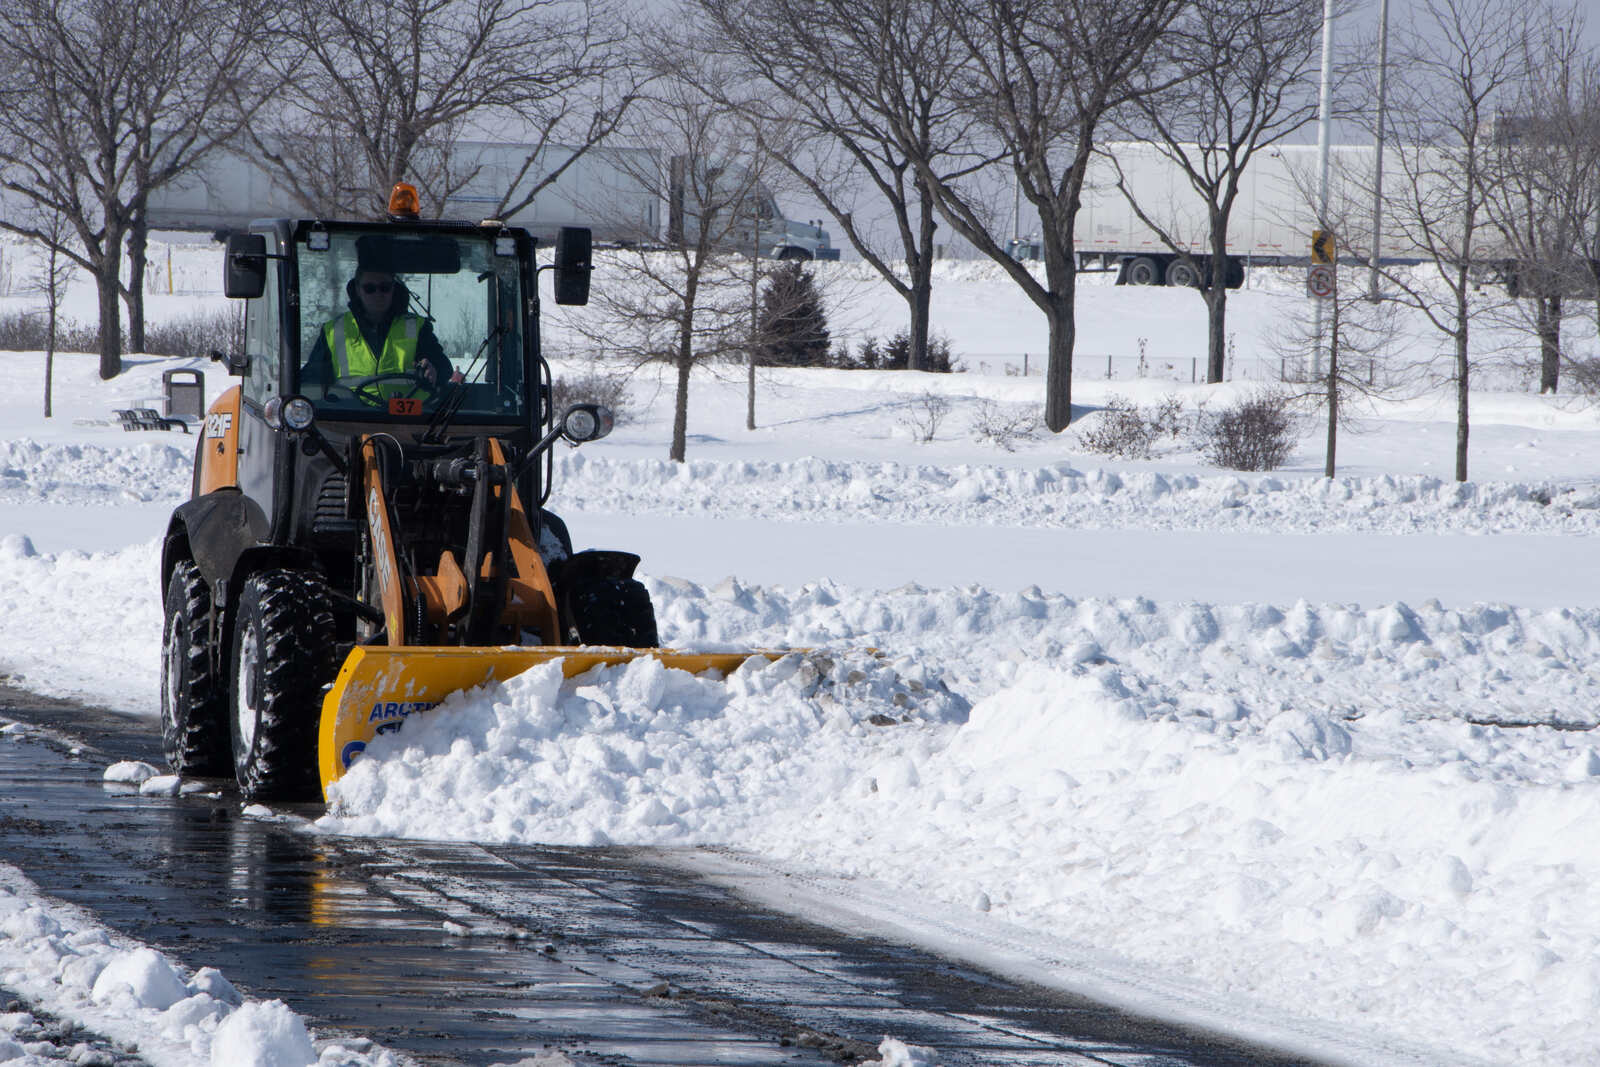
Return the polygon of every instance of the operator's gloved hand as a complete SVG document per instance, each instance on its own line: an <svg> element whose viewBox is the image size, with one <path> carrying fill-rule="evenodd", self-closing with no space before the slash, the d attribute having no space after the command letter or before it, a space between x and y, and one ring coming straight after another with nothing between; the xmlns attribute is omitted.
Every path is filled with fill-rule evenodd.
<svg viewBox="0 0 1600 1067"><path fill-rule="evenodd" d="M437 367L432 362L426 362L421 365L422 374L430 385L437 385ZM464 374L458 370L451 374L450 382L455 383L460 383L464 381Z"/></svg>

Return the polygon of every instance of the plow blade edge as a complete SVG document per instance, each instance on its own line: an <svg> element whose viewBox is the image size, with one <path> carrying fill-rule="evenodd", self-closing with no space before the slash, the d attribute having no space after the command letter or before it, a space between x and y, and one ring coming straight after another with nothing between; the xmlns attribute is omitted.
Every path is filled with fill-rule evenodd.
<svg viewBox="0 0 1600 1067"><path fill-rule="evenodd" d="M452 693L492 681L502 681L554 659L562 662L564 677L572 678L597 666L622 664L643 657L654 658L668 667L698 674L708 670L730 673L753 656L775 661L787 651L745 651L733 653L698 653L673 650L588 646L481 647L433 646L358 646L349 654L322 704L318 749L319 770L324 798L331 783L337 780L377 734L399 730L407 717L431 709Z"/></svg>

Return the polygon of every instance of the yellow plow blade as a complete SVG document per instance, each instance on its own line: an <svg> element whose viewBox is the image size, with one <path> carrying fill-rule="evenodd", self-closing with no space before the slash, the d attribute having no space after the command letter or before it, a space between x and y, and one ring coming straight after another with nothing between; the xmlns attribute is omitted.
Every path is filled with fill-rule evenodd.
<svg viewBox="0 0 1600 1067"><path fill-rule="evenodd" d="M597 666L621 664L647 656L669 667L699 674L710 669L729 674L753 655L775 661L789 651L765 650L724 653L699 653L657 648L645 649L594 646L474 647L442 646L358 646L349 654L323 702L319 732L318 758L323 794L377 734L400 729L407 716L431 709L452 693L491 681L503 681L535 666L555 660L562 661L564 677L573 678Z"/></svg>

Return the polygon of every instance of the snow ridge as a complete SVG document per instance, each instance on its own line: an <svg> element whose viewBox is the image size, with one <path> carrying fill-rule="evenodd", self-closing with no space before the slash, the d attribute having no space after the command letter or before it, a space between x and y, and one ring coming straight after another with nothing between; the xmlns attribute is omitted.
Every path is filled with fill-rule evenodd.
<svg viewBox="0 0 1600 1067"><path fill-rule="evenodd" d="M1091 529L1223 530L1281 533L1600 532L1600 485L1554 486L1513 483L1454 483L1427 476L1340 478L1177 474L1080 470L1065 462L1031 468L967 465L950 467L894 463L844 462L807 458L785 462L738 462L593 459L581 453L567 453L557 459L562 498L584 500L587 508L633 514L711 515L799 522L890 522L937 525L991 525Z"/></svg>

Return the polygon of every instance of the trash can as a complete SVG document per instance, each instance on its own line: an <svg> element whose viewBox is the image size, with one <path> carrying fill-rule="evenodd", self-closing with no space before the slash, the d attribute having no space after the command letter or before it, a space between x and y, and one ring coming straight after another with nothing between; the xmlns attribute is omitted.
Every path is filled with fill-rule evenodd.
<svg viewBox="0 0 1600 1067"><path fill-rule="evenodd" d="M163 371L163 383L166 406L165 414L169 417L200 420L205 414L204 373L197 370L175 369Z"/></svg>

